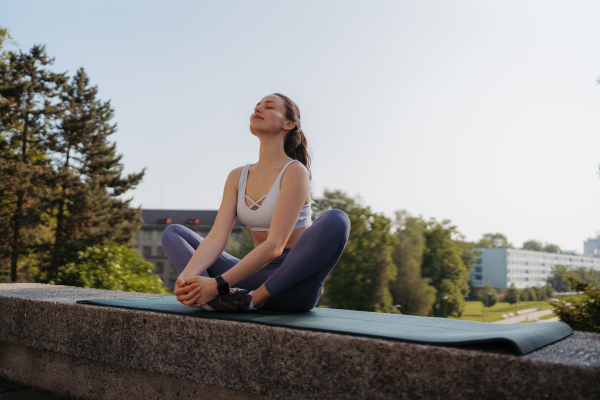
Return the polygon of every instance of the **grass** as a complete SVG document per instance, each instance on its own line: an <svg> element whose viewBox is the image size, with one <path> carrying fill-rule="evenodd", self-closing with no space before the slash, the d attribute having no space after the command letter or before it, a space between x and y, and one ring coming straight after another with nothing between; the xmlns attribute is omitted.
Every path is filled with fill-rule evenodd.
<svg viewBox="0 0 600 400"><path fill-rule="evenodd" d="M491 322L503 319L502 318L502 314L507 314L511 312L516 314L516 311L521 310L538 307L542 310L553 308L548 302L544 301L519 302L512 305L506 302L497 302L494 306L487 308L484 316L484 310L483 303L479 301L466 301L465 310L460 318L452 317L448 317L454 319L467 320L485 322Z"/></svg>
<svg viewBox="0 0 600 400"><path fill-rule="evenodd" d="M553 313L539 317L539 320L544 320L556 317L556 314Z"/></svg>
<svg viewBox="0 0 600 400"><path fill-rule="evenodd" d="M585 296L580 294L580 295L561 296L556 296L557 299L568 302L573 301L579 301L583 300Z"/></svg>

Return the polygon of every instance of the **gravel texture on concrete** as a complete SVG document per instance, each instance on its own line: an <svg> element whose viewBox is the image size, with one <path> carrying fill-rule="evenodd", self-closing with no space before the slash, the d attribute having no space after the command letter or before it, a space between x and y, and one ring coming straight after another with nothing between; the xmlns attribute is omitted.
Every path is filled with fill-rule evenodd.
<svg viewBox="0 0 600 400"><path fill-rule="evenodd" d="M58 396L56 394L33 387L30 387L3 379L0 378L0 400L52 400L67 399L67 397Z"/></svg>
<svg viewBox="0 0 600 400"><path fill-rule="evenodd" d="M491 398L600 398L600 335L580 333L524 356L516 356L503 349L485 348L481 349L439 347L251 324L77 304L79 299L126 297L151 297L147 294L42 285L0 284L0 341L143 371L182 378L210 385L279 398L385 399L390 398L416 398L449 399L470 397Z"/></svg>

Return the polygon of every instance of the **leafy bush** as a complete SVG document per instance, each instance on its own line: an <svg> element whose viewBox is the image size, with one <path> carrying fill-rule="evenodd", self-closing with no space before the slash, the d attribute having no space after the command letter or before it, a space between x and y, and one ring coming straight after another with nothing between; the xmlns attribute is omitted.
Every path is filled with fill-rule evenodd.
<svg viewBox="0 0 600 400"><path fill-rule="evenodd" d="M554 306L554 311L561 321L567 323L572 329L577 331L600 332L600 290L589 283L572 276L565 275L564 279L569 282L574 290L583 293L580 300L570 300L570 303L559 301L555 301L549 302Z"/></svg>
<svg viewBox="0 0 600 400"><path fill-rule="evenodd" d="M510 304L516 304L519 300L519 290L515 287L514 283L511 283L511 287L507 288L504 296L504 301L509 303Z"/></svg>
<svg viewBox="0 0 600 400"><path fill-rule="evenodd" d="M495 305L498 300L498 295L489 282L487 283L486 283L483 289L480 293L478 297L478 300L482 302L484 306L491 307Z"/></svg>
<svg viewBox="0 0 600 400"><path fill-rule="evenodd" d="M57 274L49 283L57 285L77 286L79 287L138 292L169 294L168 290L157 275L152 275L151 271L154 267L152 263L145 261L137 249L132 249L125 246L94 246L78 253L78 261L69 263L65 266L59 267Z"/></svg>

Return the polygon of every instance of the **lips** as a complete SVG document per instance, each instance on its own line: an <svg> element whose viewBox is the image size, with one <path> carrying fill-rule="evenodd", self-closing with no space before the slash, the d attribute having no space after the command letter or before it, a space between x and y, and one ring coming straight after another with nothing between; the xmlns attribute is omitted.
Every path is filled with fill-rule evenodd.
<svg viewBox="0 0 600 400"><path fill-rule="evenodd" d="M264 119L258 115L254 115L253 117L252 115L252 119Z"/></svg>

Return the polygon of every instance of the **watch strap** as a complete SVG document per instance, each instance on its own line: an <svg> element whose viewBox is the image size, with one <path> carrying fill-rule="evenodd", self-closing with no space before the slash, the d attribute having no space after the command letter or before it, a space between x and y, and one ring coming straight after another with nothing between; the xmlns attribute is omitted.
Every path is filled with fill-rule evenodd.
<svg viewBox="0 0 600 400"><path fill-rule="evenodd" d="M229 289L229 284L223 279L221 275L220 275L216 277L215 277L218 286L217 287L218 290L220 295L223 295L229 293L230 287Z"/></svg>

